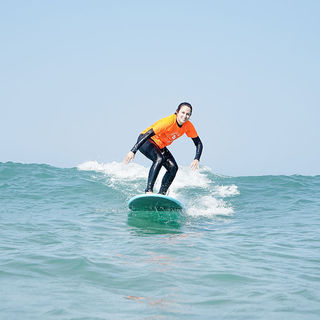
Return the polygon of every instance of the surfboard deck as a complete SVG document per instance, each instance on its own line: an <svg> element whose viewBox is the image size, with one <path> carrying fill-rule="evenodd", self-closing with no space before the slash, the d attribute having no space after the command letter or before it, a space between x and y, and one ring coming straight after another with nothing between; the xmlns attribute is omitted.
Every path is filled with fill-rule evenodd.
<svg viewBox="0 0 320 320"><path fill-rule="evenodd" d="M180 210L184 210L184 206L180 201L169 196L157 194L143 194L132 197L129 201L128 204L129 209L133 211L163 211Z"/></svg>

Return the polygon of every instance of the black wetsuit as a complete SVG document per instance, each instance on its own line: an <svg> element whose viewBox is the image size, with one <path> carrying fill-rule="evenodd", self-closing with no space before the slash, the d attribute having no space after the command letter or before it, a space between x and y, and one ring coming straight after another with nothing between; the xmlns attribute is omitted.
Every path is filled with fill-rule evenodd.
<svg viewBox="0 0 320 320"><path fill-rule="evenodd" d="M152 128L144 134L140 134L138 138L137 142L131 151L135 153L139 150L143 154L149 159L153 162L149 172L147 186L145 192L153 191L154 184L162 166L164 166L167 171L162 180L161 187L159 193L165 195L172 182L173 181L178 170L178 166L173 156L169 150L165 147L160 149L156 143L150 138L155 135L155 134ZM203 147L202 143L199 137L195 137L197 138L192 138L196 147L196 154L194 159L200 160L201 155Z"/></svg>

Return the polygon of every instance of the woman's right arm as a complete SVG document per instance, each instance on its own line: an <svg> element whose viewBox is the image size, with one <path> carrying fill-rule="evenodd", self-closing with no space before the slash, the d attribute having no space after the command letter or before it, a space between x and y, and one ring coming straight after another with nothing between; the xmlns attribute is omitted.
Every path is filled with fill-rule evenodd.
<svg viewBox="0 0 320 320"><path fill-rule="evenodd" d="M124 163L127 164L134 159L135 155L135 154L144 143L150 138L155 135L155 134L153 130L154 129L150 129L144 134L143 135L126 156Z"/></svg>

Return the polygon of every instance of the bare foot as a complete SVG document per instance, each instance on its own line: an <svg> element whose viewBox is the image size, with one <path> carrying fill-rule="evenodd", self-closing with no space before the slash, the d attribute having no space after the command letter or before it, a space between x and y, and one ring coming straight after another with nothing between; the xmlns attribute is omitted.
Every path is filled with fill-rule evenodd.
<svg viewBox="0 0 320 320"><path fill-rule="evenodd" d="M144 193L148 194L153 194L153 192L151 191L148 191Z"/></svg>

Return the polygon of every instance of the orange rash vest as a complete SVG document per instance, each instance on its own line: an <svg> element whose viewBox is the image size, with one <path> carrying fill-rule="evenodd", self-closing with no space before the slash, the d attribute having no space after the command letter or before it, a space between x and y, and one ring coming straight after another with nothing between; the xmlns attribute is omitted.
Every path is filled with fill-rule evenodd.
<svg viewBox="0 0 320 320"><path fill-rule="evenodd" d="M188 137L192 138L196 138L198 135L193 125L190 121L185 122L181 127L179 127L176 120L177 118L176 113L169 116L161 119L149 127L145 129L142 133L143 134L153 128L155 135L150 138L159 146L160 150L161 149L169 145L176 139L186 133Z"/></svg>

